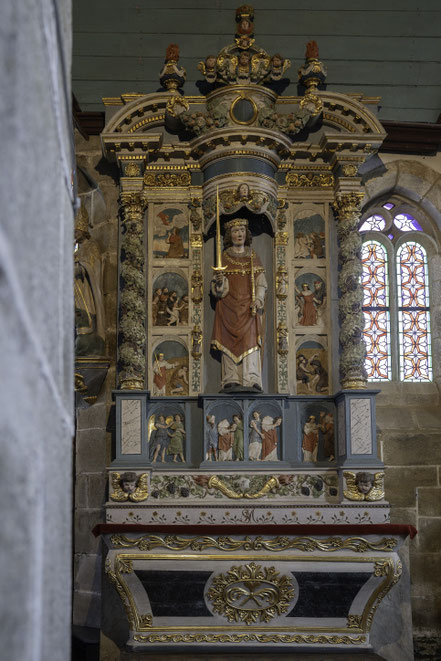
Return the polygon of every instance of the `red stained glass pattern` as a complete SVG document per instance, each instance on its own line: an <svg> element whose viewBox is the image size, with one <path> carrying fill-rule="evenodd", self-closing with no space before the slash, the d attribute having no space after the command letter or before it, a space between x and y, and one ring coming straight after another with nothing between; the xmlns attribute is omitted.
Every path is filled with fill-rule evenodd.
<svg viewBox="0 0 441 661"><path fill-rule="evenodd" d="M387 256L385 248L379 243L374 241L363 244L362 251L362 282L364 298L363 303L363 311L365 320L364 337L367 353L365 366L369 380L390 380L391 376L390 323L388 281Z"/></svg>
<svg viewBox="0 0 441 661"><path fill-rule="evenodd" d="M427 258L425 250L421 245L414 242L407 242L399 248L397 258L398 310L400 358L400 378L405 381L429 381L432 377L429 299Z"/></svg>

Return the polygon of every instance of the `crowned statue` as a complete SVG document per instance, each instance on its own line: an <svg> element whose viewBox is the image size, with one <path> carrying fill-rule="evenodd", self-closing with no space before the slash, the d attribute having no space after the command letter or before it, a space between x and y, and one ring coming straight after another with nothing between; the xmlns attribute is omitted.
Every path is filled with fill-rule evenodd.
<svg viewBox="0 0 441 661"><path fill-rule="evenodd" d="M219 219L217 219L217 264L211 284L211 292L216 300L215 318L211 342L213 348L221 352L221 373L222 391L227 392L262 392L262 360L264 324L264 307L267 283L263 266L260 259L251 246L252 236L246 219L236 218L225 223L224 252L220 253L220 236Z"/></svg>

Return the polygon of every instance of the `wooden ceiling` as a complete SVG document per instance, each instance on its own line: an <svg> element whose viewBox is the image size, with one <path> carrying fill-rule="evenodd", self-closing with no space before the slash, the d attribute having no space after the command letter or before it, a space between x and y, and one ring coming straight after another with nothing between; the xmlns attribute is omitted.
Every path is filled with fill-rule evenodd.
<svg viewBox="0 0 441 661"><path fill-rule="evenodd" d="M437 122L441 109L441 0L281 0L273 2L254 0L256 44L271 53L279 52L292 61L292 68L286 73L293 81L284 94L296 94L297 70L304 60L305 43L312 38L318 42L321 59L328 68L327 88L340 92L362 92L368 96L380 96L379 119L394 122ZM171 42L179 43L181 55L180 63L187 71L186 94L199 94L196 83L201 77L196 64L210 53L217 53L224 46L232 42L235 28L235 9L241 3L230 0L102 0L73 0L73 91L82 111L104 111L101 98L129 92L149 93L159 89L159 72L163 63L166 47Z"/></svg>

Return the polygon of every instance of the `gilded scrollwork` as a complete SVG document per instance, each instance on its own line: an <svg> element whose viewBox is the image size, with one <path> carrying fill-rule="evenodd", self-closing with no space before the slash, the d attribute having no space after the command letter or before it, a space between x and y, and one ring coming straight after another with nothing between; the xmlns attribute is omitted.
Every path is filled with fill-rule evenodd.
<svg viewBox="0 0 441 661"><path fill-rule="evenodd" d="M191 185L191 175L188 171L182 172L155 172L149 171L144 174L144 182L145 186L150 187L172 188L177 187L186 187Z"/></svg>
<svg viewBox="0 0 441 661"><path fill-rule="evenodd" d="M332 173L314 173L316 172L300 173L291 171L286 174L286 183L289 188L331 188L334 184L334 177Z"/></svg>
<svg viewBox="0 0 441 661"><path fill-rule="evenodd" d="M229 622L243 622L248 625L258 622L268 622L275 617L287 612L294 597L294 589L292 577L280 574L273 566L267 567L251 562L249 564L231 567L226 573L215 576L207 593L207 597L212 603L213 610L221 615L225 616Z"/></svg>
<svg viewBox="0 0 441 661"><path fill-rule="evenodd" d="M105 572L107 576L114 586L122 602L125 611L129 626L129 628L133 630L135 627L135 615L131 604L127 594L116 573L113 571L110 559L107 559L105 563Z"/></svg>
<svg viewBox="0 0 441 661"><path fill-rule="evenodd" d="M347 618L347 627L350 628L354 628L358 629L361 628L362 622L362 615L354 614L349 614Z"/></svg>
<svg viewBox="0 0 441 661"><path fill-rule="evenodd" d="M273 633L255 633L251 632L247 633L164 633L138 634L134 635L134 640L138 642L161 643L227 643L225 644L253 642L259 643L292 644L353 645L360 645L365 643L367 639L365 635L351 636L347 635L325 634L297 634L285 633L281 634Z"/></svg>
<svg viewBox="0 0 441 661"><path fill-rule="evenodd" d="M110 537L113 548L137 548L143 551L149 551L155 548L164 548L175 551L182 551L188 549L195 551L203 551L210 548L225 551L259 551L264 550L274 552L284 551L293 549L309 553L316 551L328 552L332 553L343 550L350 550L359 553L365 553L370 551L385 552L393 552L397 546L397 539L384 537L377 541L372 541L359 537L331 537L323 539L317 539L305 536L300 537L278 536L268 539L261 536L246 536L239 539L226 536L213 537L204 535L183 537L176 535L170 535L164 536L147 534L132 538L122 534L115 534Z"/></svg>

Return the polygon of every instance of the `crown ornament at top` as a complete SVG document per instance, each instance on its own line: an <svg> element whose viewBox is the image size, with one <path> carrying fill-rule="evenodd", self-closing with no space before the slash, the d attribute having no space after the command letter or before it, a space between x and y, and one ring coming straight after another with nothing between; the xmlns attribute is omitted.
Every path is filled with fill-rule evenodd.
<svg viewBox="0 0 441 661"><path fill-rule="evenodd" d="M276 82L281 80L285 72L291 65L290 61L278 53L271 56L263 49L255 46L254 29L254 8L249 5L243 5L236 10L236 27L235 42L223 48L218 55L211 54L206 57L204 62L199 62L198 67L207 82L212 85L227 85L260 84Z"/></svg>

